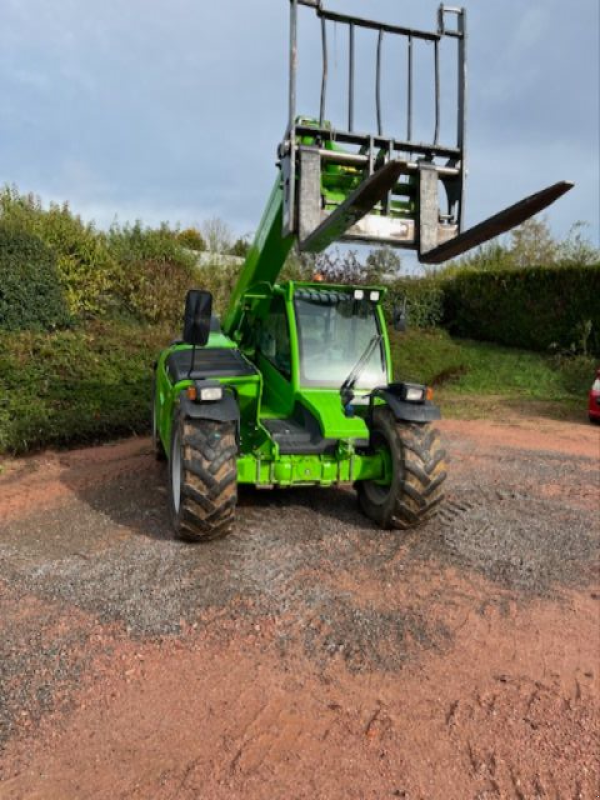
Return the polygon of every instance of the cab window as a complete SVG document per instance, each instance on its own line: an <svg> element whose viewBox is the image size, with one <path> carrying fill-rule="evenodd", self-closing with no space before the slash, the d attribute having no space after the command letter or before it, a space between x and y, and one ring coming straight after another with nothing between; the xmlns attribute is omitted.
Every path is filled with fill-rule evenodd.
<svg viewBox="0 0 600 800"><path fill-rule="evenodd" d="M276 369L289 379L291 375L291 350L288 321L283 298L277 296L271 305L268 317L263 321L261 326L258 345L261 353Z"/></svg>

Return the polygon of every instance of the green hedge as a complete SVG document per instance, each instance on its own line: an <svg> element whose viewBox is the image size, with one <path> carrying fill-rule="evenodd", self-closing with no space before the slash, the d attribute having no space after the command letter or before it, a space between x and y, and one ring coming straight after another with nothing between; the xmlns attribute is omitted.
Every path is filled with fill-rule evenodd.
<svg viewBox="0 0 600 800"><path fill-rule="evenodd" d="M540 351L553 349L600 353L600 265L579 267L572 266L501 271L463 273L445 283L445 323L451 333L459 336L496 342L502 344Z"/></svg>
<svg viewBox="0 0 600 800"><path fill-rule="evenodd" d="M11 319L23 317L20 328L29 328L29 316L22 314L14 299L19 300L18 285L26 293L45 297L48 293L47 286L56 286L55 295L60 292L74 322L113 316L153 323L179 324L186 290L197 283L195 274L197 255L181 243L179 231L164 224L155 229L144 228L139 222L132 225L115 225L106 233L83 221L71 211L68 205L51 204L46 210L39 199L31 195L21 195L16 188L0 188L0 224L8 230L23 232L14 240L10 253L2 242L3 263L2 284L6 283L5 276L13 282L6 290L11 296L4 304L13 309ZM188 230L184 242L189 244L191 234ZM54 299L48 311L54 313ZM10 327L3 323L0 315L0 327Z"/></svg>
<svg viewBox="0 0 600 800"><path fill-rule="evenodd" d="M178 235L165 224L156 229L144 228L139 221L132 225L112 226L105 240L107 250L118 268L115 272L115 309L128 312L137 321L158 324L167 324L179 326L183 313L184 298L187 290L195 285L195 268L197 256L182 246L178 239Z"/></svg>
<svg viewBox="0 0 600 800"><path fill-rule="evenodd" d="M401 278L390 284L388 293L385 302L385 309L387 317L391 319L394 305L401 305L406 298L409 326L419 328L431 328L436 327L442 322L444 315L444 291L442 287L442 283L434 278Z"/></svg>
<svg viewBox="0 0 600 800"><path fill-rule="evenodd" d="M60 284L55 255L38 237L13 226L0 223L0 328L13 331L26 329L39 330L50 330L66 326L70 323L70 316L65 296Z"/></svg>
<svg viewBox="0 0 600 800"><path fill-rule="evenodd" d="M98 232L92 224L86 224L70 210L68 204L51 204L47 210L43 208L40 199L32 195L20 195L17 189L6 187L0 191L0 222L39 238L54 254L59 283L62 287L72 317L94 317L105 313L113 302L115 277L119 268L107 251L102 233Z"/></svg>
<svg viewBox="0 0 600 800"><path fill-rule="evenodd" d="M132 325L111 321L89 323L85 328L47 333L27 331L10 333L0 331L0 453L23 453L43 447L100 441L134 433L148 433L150 424L150 408L152 365L160 349L167 345L174 333L168 327Z"/></svg>

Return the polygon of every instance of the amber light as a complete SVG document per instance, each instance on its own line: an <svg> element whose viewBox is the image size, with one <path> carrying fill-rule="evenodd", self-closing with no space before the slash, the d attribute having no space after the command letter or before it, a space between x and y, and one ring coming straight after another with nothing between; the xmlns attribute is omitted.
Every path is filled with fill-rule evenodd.
<svg viewBox="0 0 600 800"><path fill-rule="evenodd" d="M197 390L195 386L189 386L186 391L187 398L191 401L196 401L197 397Z"/></svg>
<svg viewBox="0 0 600 800"><path fill-rule="evenodd" d="M433 388L429 387L427 387L426 392L426 397L427 401L432 401L434 396L434 392Z"/></svg>

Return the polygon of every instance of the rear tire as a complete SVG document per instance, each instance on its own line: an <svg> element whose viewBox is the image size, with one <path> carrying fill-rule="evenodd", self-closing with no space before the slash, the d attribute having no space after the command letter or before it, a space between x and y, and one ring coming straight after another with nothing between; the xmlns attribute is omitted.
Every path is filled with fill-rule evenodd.
<svg viewBox="0 0 600 800"><path fill-rule="evenodd" d="M173 424L169 465L169 502L173 527L178 538L188 541L207 541L227 535L233 528L237 498L237 451L235 423L187 419L178 413Z"/></svg>
<svg viewBox="0 0 600 800"><path fill-rule="evenodd" d="M371 481L358 482L358 494L360 507L366 515L384 529L394 528L404 530L416 527L431 518L435 513L444 496L443 485L446 478L445 453L441 446L439 432L429 424L397 422L388 407L377 407L374 412L371 439L375 449L387 449L391 456L392 468L392 478L389 486L383 486Z"/></svg>

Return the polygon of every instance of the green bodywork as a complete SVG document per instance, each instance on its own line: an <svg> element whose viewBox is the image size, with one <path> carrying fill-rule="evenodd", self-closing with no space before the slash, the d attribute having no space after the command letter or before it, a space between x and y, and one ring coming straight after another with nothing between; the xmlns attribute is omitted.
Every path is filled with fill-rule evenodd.
<svg viewBox="0 0 600 800"><path fill-rule="evenodd" d="M356 414L348 416L343 407L338 386L304 385L301 374L301 357L295 298L299 291L320 290L353 295L355 290L363 290L368 297L374 291L377 298L372 304L381 340L381 351L386 383L392 380L390 349L381 301L386 291L380 287L327 286L321 283L276 282L294 242L294 236L282 237L283 190L278 176L256 235L241 272L222 323L223 333L211 333L206 348L237 348L256 368L256 374L243 377L219 378L221 384L234 388L240 409L239 456L237 460L238 482L264 487L316 485L327 486L364 480L389 482L389 455L384 452L366 452L365 442L370 438L365 417L368 405L360 400L369 390L356 389ZM265 426L266 419L288 419L299 406L307 409L318 422L322 437L336 441L335 452L322 455L280 454L278 445ZM165 365L170 353L180 349L189 349L189 345L176 344L162 352L157 362L155 402L157 429L165 451L169 453L172 423L181 393L194 382L185 380L172 384ZM289 372L285 375L256 347L256 331L269 315L272 304L276 300L284 305L289 334L290 359ZM354 189L361 179L361 173L351 168L333 167L323 174L323 197L336 202ZM353 356L357 362L361 354L360 348Z"/></svg>
<svg viewBox="0 0 600 800"><path fill-rule="evenodd" d="M321 176L321 192L324 210L332 211L340 205L361 183L365 177L365 169L330 163L323 165ZM415 179L409 179L404 182L397 183L392 194L390 205L387 215L393 218L414 218L417 208L416 196L417 192L417 185ZM343 153L348 151L334 141L329 140L323 143L324 149ZM315 119L299 117L298 123L310 127L314 126L319 127L319 122ZM316 144L314 137L308 136L302 136L298 143L303 146L312 146ZM380 158L384 160L387 154L383 151L379 151L375 158L376 163ZM377 215L382 211L377 205L370 213Z"/></svg>
<svg viewBox="0 0 600 800"><path fill-rule="evenodd" d="M358 405L356 416L347 417L341 403L339 388L302 387L299 367L300 361L299 344L293 300L295 291L300 287L309 287L313 284L287 282L280 286L262 287L262 292L247 292L243 299L249 307L245 313L268 313L268 296L280 296L284 298L289 327L292 370L288 380L261 353L242 347L241 352L257 366L257 374L245 377L220 379L222 385L234 387L240 409L240 452L237 463L238 481L263 487L313 485L328 486L368 479L386 481L388 462L386 454L356 453L356 443L368 440L369 432L363 414L367 407ZM297 403L305 406L318 421L324 438L338 440L335 455L280 455L278 446L263 423L269 419L285 419L290 417ZM161 353L157 364L155 398L158 430L165 450L169 452L172 422L180 394L194 382L187 379L173 385L165 368L166 359L174 350L189 349L188 345L174 345ZM207 348L237 347L236 341L222 334L211 334ZM391 375L388 341L384 338L384 348L389 380ZM377 311L381 331L386 331L382 311L379 305ZM338 288L317 284L318 288ZM364 393L358 390L357 399Z"/></svg>

